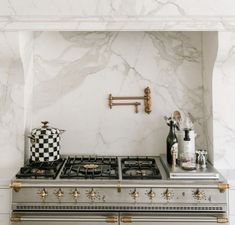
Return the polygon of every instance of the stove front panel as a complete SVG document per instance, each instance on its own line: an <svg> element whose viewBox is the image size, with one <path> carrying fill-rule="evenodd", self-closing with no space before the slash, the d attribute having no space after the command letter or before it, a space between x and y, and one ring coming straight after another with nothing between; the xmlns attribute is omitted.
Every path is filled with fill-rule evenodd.
<svg viewBox="0 0 235 225"><path fill-rule="evenodd" d="M226 211L226 192L222 193L217 189L208 189L174 188L122 188L120 189L110 188L48 188L22 188L17 192L13 191L13 210L54 210L58 207L58 210L100 210L131 211L137 210L138 211L183 211L181 210L190 211L196 211L200 210L205 211Z"/></svg>

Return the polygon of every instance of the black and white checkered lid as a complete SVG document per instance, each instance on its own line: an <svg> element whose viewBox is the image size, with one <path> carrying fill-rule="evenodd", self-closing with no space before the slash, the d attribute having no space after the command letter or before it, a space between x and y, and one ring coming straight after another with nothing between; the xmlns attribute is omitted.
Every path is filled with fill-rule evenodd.
<svg viewBox="0 0 235 225"><path fill-rule="evenodd" d="M40 128L34 128L31 133L32 136L47 135L60 134L61 132L61 130L57 128L49 127L48 124L49 122L47 121L43 121L42 124L44 125Z"/></svg>

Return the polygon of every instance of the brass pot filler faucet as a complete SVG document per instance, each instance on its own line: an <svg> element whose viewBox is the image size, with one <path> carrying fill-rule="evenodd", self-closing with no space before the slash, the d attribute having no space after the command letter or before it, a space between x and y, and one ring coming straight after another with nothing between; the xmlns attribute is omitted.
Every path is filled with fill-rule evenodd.
<svg viewBox="0 0 235 225"><path fill-rule="evenodd" d="M151 91L149 87L148 87L144 89L144 96L129 96L115 97L111 95L113 94L109 94L109 99L108 97L109 102L109 106L111 110L113 106L126 106L131 105L135 106L135 112L137 113L139 112L138 107L138 106L142 104L139 102L123 102L115 103L112 101L117 100L144 100L144 105L146 114L147 112L149 115L152 110L151 109Z"/></svg>

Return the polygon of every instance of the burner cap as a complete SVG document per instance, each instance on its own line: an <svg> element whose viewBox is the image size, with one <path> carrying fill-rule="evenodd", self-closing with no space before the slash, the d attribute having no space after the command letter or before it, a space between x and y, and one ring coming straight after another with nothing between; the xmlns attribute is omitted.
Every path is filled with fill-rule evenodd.
<svg viewBox="0 0 235 225"><path fill-rule="evenodd" d="M31 170L33 174L34 173L37 175L44 175L46 173L45 169L39 169L35 168Z"/></svg>
<svg viewBox="0 0 235 225"><path fill-rule="evenodd" d="M96 169L100 166L99 165L92 163L88 164L83 165L84 168L89 169Z"/></svg>

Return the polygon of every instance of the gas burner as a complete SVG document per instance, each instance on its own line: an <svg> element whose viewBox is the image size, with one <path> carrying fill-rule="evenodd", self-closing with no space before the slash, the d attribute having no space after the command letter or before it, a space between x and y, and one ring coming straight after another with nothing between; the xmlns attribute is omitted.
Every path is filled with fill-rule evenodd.
<svg viewBox="0 0 235 225"><path fill-rule="evenodd" d="M17 174L16 176L17 178L30 179L55 179L59 172L64 162L64 159L60 159L52 162L36 162L30 161L24 166L23 166Z"/></svg>
<svg viewBox="0 0 235 225"><path fill-rule="evenodd" d="M60 178L65 179L65 178L70 179L117 179L119 178L118 173L118 161L117 157L98 157L92 156L84 157L80 157L74 156L76 157L68 157L64 167L63 168L61 173Z"/></svg>
<svg viewBox="0 0 235 225"><path fill-rule="evenodd" d="M149 176L153 175L153 171L149 169L142 170L141 168L141 170L131 169L126 169L125 172L126 175L131 176Z"/></svg>
<svg viewBox="0 0 235 225"><path fill-rule="evenodd" d="M82 166L86 169L96 169L100 166L99 165L91 163L90 164L86 164Z"/></svg>
<svg viewBox="0 0 235 225"><path fill-rule="evenodd" d="M125 179L160 179L162 178L159 170L156 163L155 159L147 157L126 157L128 158L124 158L121 160L122 172L122 178Z"/></svg>

